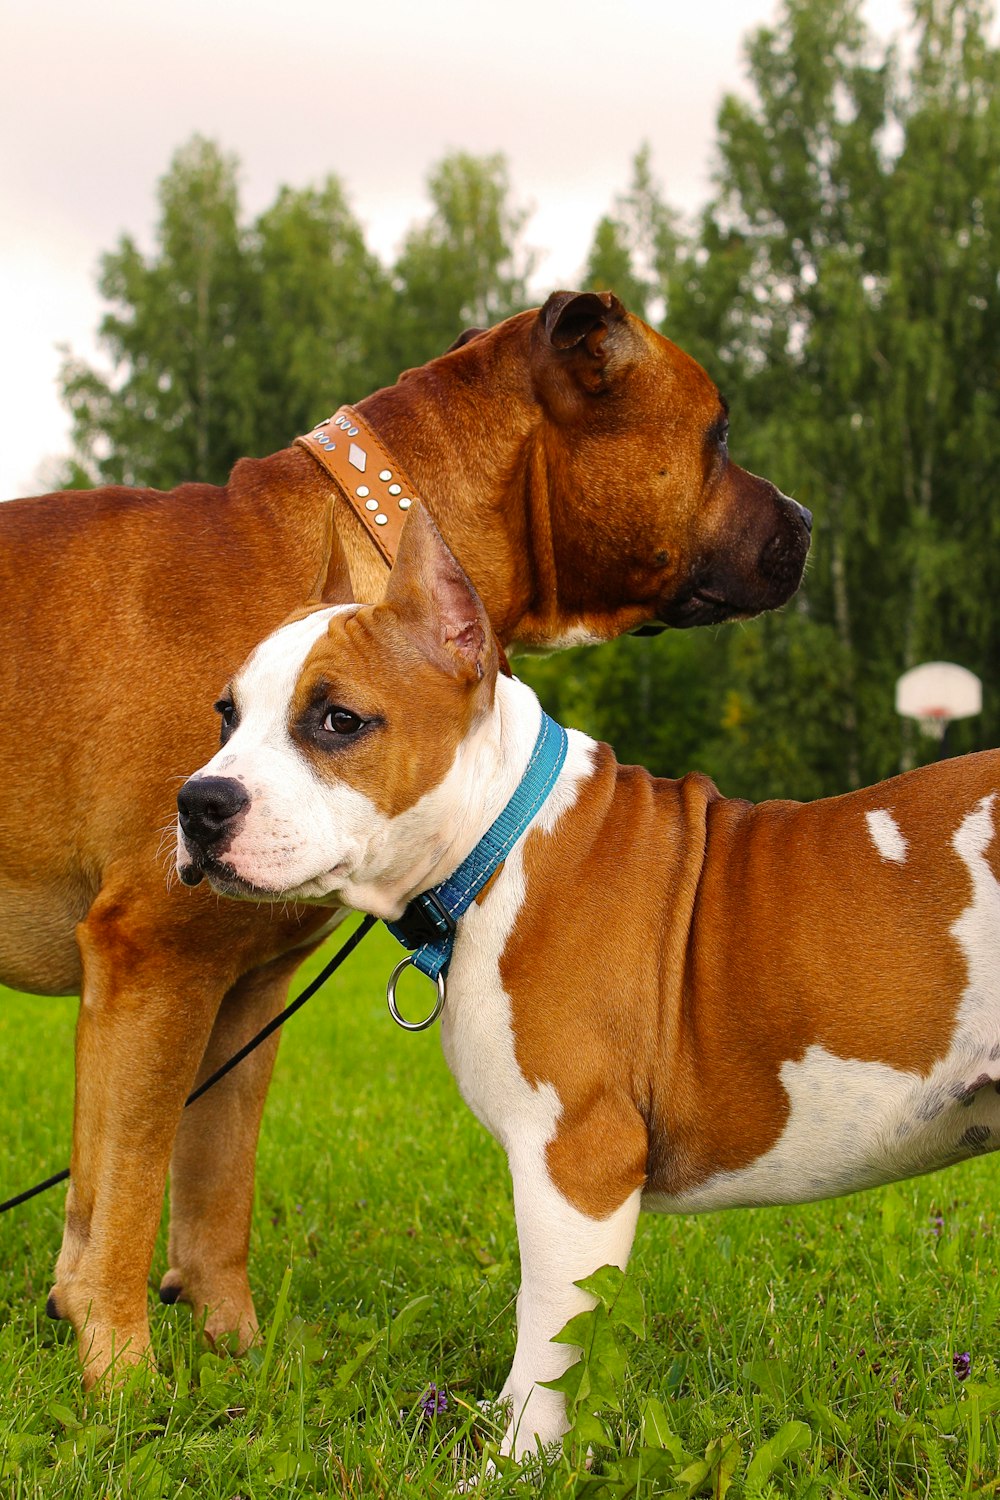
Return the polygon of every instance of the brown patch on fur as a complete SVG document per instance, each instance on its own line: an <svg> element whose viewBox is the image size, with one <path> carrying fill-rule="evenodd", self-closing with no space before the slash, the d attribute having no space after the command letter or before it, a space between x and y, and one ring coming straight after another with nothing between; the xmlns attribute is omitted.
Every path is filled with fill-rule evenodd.
<svg viewBox="0 0 1000 1500"><path fill-rule="evenodd" d="M320 776L343 781L368 797L381 812L394 818L443 781L474 721L491 707L498 666L496 645L483 606L422 505L413 507L402 532L398 559L389 581L383 605L334 616L324 637L312 647L295 686L288 721L294 739ZM372 725L356 736L316 735L305 727L317 723L316 701L349 709ZM404 737L407 753L385 753L387 736Z"/></svg>
<svg viewBox="0 0 1000 1500"><path fill-rule="evenodd" d="M395 818L443 780L484 701L479 693L457 679L442 683L442 674L411 641L391 613L376 609L363 609L346 619L334 618L327 635L313 647L295 688L289 719L294 741L320 776L344 782L368 797L383 815ZM329 704L341 706L376 724L356 737L328 736L329 750L299 729L320 690ZM387 736L403 733L410 748L405 756L386 754ZM372 677L371 662L379 660L377 678Z"/></svg>
<svg viewBox="0 0 1000 1500"><path fill-rule="evenodd" d="M505 865L502 862L492 873L478 893L475 899L476 904L479 905L485 900L502 871Z"/></svg>
<svg viewBox="0 0 1000 1500"><path fill-rule="evenodd" d="M967 974L964 957L950 929L972 899L969 871L950 843L961 818L996 786L1000 756L988 754L940 763L853 795L810 804L729 802L702 776L657 781L639 768L617 766L608 747L600 746L593 772L553 834L533 834L524 853L526 897L500 965L510 995L517 1062L530 1084L552 1083L564 1107L547 1158L558 1189L583 1212L602 1218L645 1179L651 1191L672 1195L689 1190L717 1172L747 1167L777 1142L789 1114L780 1066L818 1044L841 1058L875 1062L925 1076L948 1051ZM870 837L865 812L890 809L909 843L905 864L884 861ZM1000 860L996 839L990 855L996 871Z"/></svg>
<svg viewBox="0 0 1000 1500"><path fill-rule="evenodd" d="M564 1109L556 1135L545 1149L549 1173L566 1198L580 1211L597 1220L609 1216L638 1189L646 1186L649 1149L647 1128L633 1101L621 1094L598 1092L588 1099L576 1099L571 1110ZM607 1149L612 1141L615 1149Z"/></svg>
<svg viewBox="0 0 1000 1500"><path fill-rule="evenodd" d="M648 1147L649 1064L660 1035L657 1000L663 949L670 936L665 912L650 923L650 909L662 905L657 893L665 886L683 887L687 819L673 782L658 782L639 767L618 767L609 746L597 746L593 775L581 784L574 805L551 834L533 833L523 853L527 895L500 964L502 982L511 998L515 1054L529 1084L551 1083L559 1094L563 1111L547 1157L558 1189L581 1211L598 1218L612 1211L646 1178Z"/></svg>

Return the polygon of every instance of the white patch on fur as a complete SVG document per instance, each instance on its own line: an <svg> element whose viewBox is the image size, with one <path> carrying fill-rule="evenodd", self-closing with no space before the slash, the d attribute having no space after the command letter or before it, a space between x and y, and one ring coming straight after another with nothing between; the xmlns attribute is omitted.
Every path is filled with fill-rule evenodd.
<svg viewBox="0 0 1000 1500"><path fill-rule="evenodd" d="M992 794L983 798L972 813L967 815L953 837L953 848L966 865L972 880L973 900L952 926L952 933L963 949L968 967L968 984L961 1000L959 1034L965 1034L976 1051L988 1040L995 1040L1000 999L1000 887L984 855L995 835L992 811L996 796Z"/></svg>
<svg viewBox="0 0 1000 1500"><path fill-rule="evenodd" d="M908 843L893 815L886 809L878 809L866 812L865 816L871 838L882 858L888 861L901 864L905 862L908 847Z"/></svg>
<svg viewBox="0 0 1000 1500"><path fill-rule="evenodd" d="M291 945L292 950L318 944L324 941L333 934L352 913L350 908L344 907L333 907L329 919L325 921L319 929L310 933L298 942Z"/></svg>
<svg viewBox="0 0 1000 1500"><path fill-rule="evenodd" d="M785 1128L776 1145L745 1169L717 1173L695 1189L675 1195L646 1195L643 1207L663 1211L701 1211L725 1207L798 1202L837 1195L920 1174L1000 1146L1000 1097L995 1086L1000 1078L1000 887L984 855L994 834L991 795L963 819L951 844L969 871L972 901L950 928L966 959L967 975L949 1051L926 1077L877 1063L837 1057L822 1046L810 1046L800 1060L784 1062L780 1075L791 1106ZM899 1026L906 1027L906 994L899 995Z"/></svg>
<svg viewBox="0 0 1000 1500"><path fill-rule="evenodd" d="M454 871L469 854L509 800L524 768L508 748L498 730L498 716L487 714L459 745L446 775L411 806L392 819L374 813L380 821L365 856L352 869L342 888L343 899L352 907L389 918L397 917L414 894L439 883ZM523 758L526 765L534 740ZM522 693L529 691L517 684Z"/></svg>
<svg viewBox="0 0 1000 1500"><path fill-rule="evenodd" d="M240 713L239 731L245 743L287 744L287 714L297 681L310 651L327 632L332 619L337 615L356 612L357 605L342 605L316 610L280 628L260 643L237 674L233 683L234 698ZM217 769L211 774L223 774L229 759L234 757L232 740L213 759Z"/></svg>
<svg viewBox="0 0 1000 1500"><path fill-rule="evenodd" d="M470 908L460 924L447 981L447 997L442 1019L442 1044L461 1093L479 1119L507 1151L512 1176L523 1280L518 1299L518 1337L513 1366L498 1400L511 1403L510 1421L502 1451L522 1457L560 1439L566 1428L563 1397L536 1384L559 1376L577 1356L572 1347L550 1342L569 1318L594 1304L573 1283L607 1263L627 1265L640 1204L639 1192L604 1220L593 1220L573 1207L555 1187L548 1170L545 1146L553 1138L562 1108L557 1093L549 1083L535 1087L525 1080L516 1061L509 996L502 985L499 964L525 896L523 857L524 835L514 848L483 902ZM534 743L539 721L537 704L519 684L504 684L498 689L510 770L518 780ZM548 830L576 800L579 784L593 773L593 743L571 730L567 758L556 785L531 826Z"/></svg>
<svg viewBox="0 0 1000 1500"><path fill-rule="evenodd" d="M378 822L385 821L369 799L346 785L333 786L321 779L294 746L288 728L289 707L299 675L311 650L327 631L332 617L358 608L352 605L319 609L283 627L261 642L233 681L233 695L239 716L237 729L197 775L230 777L242 783L252 800L223 857L237 875L262 894L298 900L328 900L338 891L345 871L359 859ZM178 826L178 863L184 860L183 837Z"/></svg>
<svg viewBox="0 0 1000 1500"><path fill-rule="evenodd" d="M554 635L546 635L544 643L532 642L517 642L517 649L533 656L547 656L559 651L577 647L603 644L608 640L608 636L595 631L583 623L567 625L561 632Z"/></svg>

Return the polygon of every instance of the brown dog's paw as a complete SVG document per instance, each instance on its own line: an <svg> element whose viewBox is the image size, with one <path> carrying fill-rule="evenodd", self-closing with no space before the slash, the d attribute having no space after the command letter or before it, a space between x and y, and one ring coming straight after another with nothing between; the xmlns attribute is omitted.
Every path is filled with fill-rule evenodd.
<svg viewBox="0 0 1000 1500"><path fill-rule="evenodd" d="M245 1277L237 1278L236 1284L220 1291L206 1292L198 1277L187 1278L178 1267L170 1267L162 1278L159 1290L160 1301L166 1305L187 1304L207 1343L215 1350L239 1356L246 1352L258 1335L258 1325L252 1297Z"/></svg>
<svg viewBox="0 0 1000 1500"><path fill-rule="evenodd" d="M155 1372L155 1362L147 1335L140 1333L131 1337L124 1336L117 1330L88 1327L79 1336L78 1347L83 1370L83 1384L85 1391L100 1394L116 1391L127 1383L139 1367L150 1373Z"/></svg>
<svg viewBox="0 0 1000 1500"><path fill-rule="evenodd" d="M204 1309L204 1337L212 1348L221 1353L226 1352L237 1357L243 1355L256 1339L259 1331L252 1300L239 1301L229 1298L217 1307Z"/></svg>
<svg viewBox="0 0 1000 1500"><path fill-rule="evenodd" d="M171 1269L166 1272L161 1281L159 1289L159 1297L162 1304L173 1305L179 1301L183 1300L183 1286L179 1271Z"/></svg>

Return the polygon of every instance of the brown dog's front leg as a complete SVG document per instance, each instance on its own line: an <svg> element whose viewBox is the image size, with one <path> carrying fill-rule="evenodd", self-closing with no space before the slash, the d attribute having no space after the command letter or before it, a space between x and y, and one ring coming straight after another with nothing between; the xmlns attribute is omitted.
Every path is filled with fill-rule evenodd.
<svg viewBox="0 0 1000 1500"><path fill-rule="evenodd" d="M86 1385L148 1357L147 1283L170 1154L179 1115L209 1035L221 994L232 977L195 968L182 949L183 929L157 933L146 912L128 896L102 891L77 931L85 977L76 1040L77 1076L71 1173L64 1236L48 1310L70 1320L76 1332Z"/></svg>
<svg viewBox="0 0 1000 1500"><path fill-rule="evenodd" d="M159 1289L162 1301L189 1303L213 1345L231 1338L235 1352L242 1352L255 1336L257 1324L247 1267L254 1181L255 1153L264 1103L278 1044L276 1033L182 1114L171 1163L171 1216L168 1268ZM245 1045L284 1006L290 980L309 950L301 948L242 976L229 991L218 1014L197 1078L200 1083Z"/></svg>

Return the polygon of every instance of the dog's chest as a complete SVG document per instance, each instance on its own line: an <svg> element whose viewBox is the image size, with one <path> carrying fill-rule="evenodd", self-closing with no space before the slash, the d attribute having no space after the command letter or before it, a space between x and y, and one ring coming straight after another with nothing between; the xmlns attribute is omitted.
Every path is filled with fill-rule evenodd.
<svg viewBox="0 0 1000 1500"><path fill-rule="evenodd" d="M544 1140L550 1136L559 1112L558 1096L550 1086L539 1090L528 1083L517 1062L510 998L501 980L500 961L525 895L521 852L515 849L482 904L471 909L463 918L447 978L447 997L442 1019L442 1047L465 1103L509 1153L528 1124L537 1125Z"/></svg>
<svg viewBox="0 0 1000 1500"><path fill-rule="evenodd" d="M560 1097L551 1083L533 1084L526 1079L518 1062L511 1001L501 976L501 960L527 898L522 841L512 851L482 901L471 906L461 920L447 979L447 997L442 1019L442 1047L464 1100L487 1129L510 1153L527 1136L540 1143L551 1139L561 1111ZM591 775L594 745L571 729L566 761L555 787L531 827L540 834L550 833L560 817L574 806L581 784Z"/></svg>

